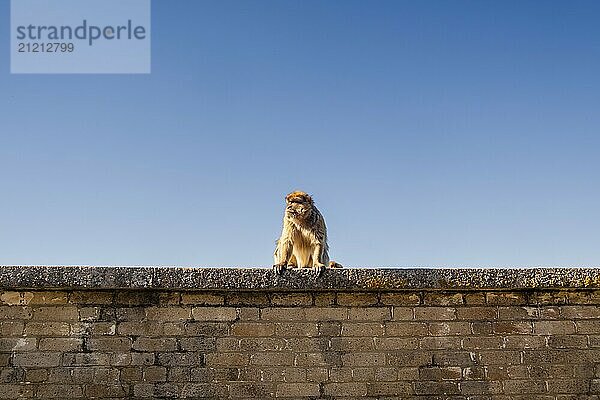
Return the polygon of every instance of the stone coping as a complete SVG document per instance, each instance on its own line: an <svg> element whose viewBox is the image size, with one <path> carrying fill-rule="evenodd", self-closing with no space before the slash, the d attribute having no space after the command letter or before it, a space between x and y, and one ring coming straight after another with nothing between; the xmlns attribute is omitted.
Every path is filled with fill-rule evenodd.
<svg viewBox="0 0 600 400"><path fill-rule="evenodd" d="M87 289L137 289L174 290L309 291L388 291L411 290L497 290L556 289L600 289L600 268L364 268L351 268L327 270L317 280L306 270L289 270L279 277L269 268L212 268L156 266L0 266L0 289L8 290Z"/></svg>

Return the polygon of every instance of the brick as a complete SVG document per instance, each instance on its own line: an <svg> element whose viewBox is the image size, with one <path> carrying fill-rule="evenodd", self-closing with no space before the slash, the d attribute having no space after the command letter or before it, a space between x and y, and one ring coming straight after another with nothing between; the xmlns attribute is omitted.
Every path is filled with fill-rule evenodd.
<svg viewBox="0 0 600 400"><path fill-rule="evenodd" d="M423 381L431 381L454 380L460 380L462 376L462 369L459 367L423 367L419 369L419 379Z"/></svg>
<svg viewBox="0 0 600 400"><path fill-rule="evenodd" d="M428 335L428 328L426 323L412 322L385 322L385 336L424 336Z"/></svg>
<svg viewBox="0 0 600 400"><path fill-rule="evenodd" d="M124 321L139 322L146 319L146 309L143 307L129 307L123 308L119 307L115 309L115 317L117 321Z"/></svg>
<svg viewBox="0 0 600 400"><path fill-rule="evenodd" d="M73 335L99 336L108 335L114 335L116 332L116 324L111 322L85 322L81 323L71 324L70 330Z"/></svg>
<svg viewBox="0 0 600 400"><path fill-rule="evenodd" d="M25 387L21 385L11 384L0 384L0 399L12 399L28 397L28 398L33 397L33 388L29 387Z"/></svg>
<svg viewBox="0 0 600 400"><path fill-rule="evenodd" d="M520 307L515 306L511 307L499 307L499 319L512 321L513 320L531 320L540 318L540 309L537 307L532 307L528 306Z"/></svg>
<svg viewBox="0 0 600 400"><path fill-rule="evenodd" d="M165 353L158 353L156 357L156 365L171 367L192 366L205 366L205 357L204 353L198 352L167 352Z"/></svg>
<svg viewBox="0 0 600 400"><path fill-rule="evenodd" d="M229 326L227 323L219 322L186 322L185 325L185 334L192 336L215 336L213 337L225 336L229 333ZM233 334L233 328L232 331Z"/></svg>
<svg viewBox="0 0 600 400"><path fill-rule="evenodd" d="M456 305L460 305L464 304L464 299L462 293L447 293L431 292L427 292L424 296L424 304L428 305L441 306Z"/></svg>
<svg viewBox="0 0 600 400"><path fill-rule="evenodd" d="M306 373L306 381L311 382L317 382L317 383L326 381L328 378L328 368L316 367L314 368L307 368L305 369Z"/></svg>
<svg viewBox="0 0 600 400"><path fill-rule="evenodd" d="M67 304L68 300L68 292L54 291L34 291L29 293L33 294L33 296L29 302L29 305L60 305Z"/></svg>
<svg viewBox="0 0 600 400"><path fill-rule="evenodd" d="M313 301L312 295L308 293L274 293L271 297L271 304L277 306L308 306L312 305Z"/></svg>
<svg viewBox="0 0 600 400"><path fill-rule="evenodd" d="M315 293L314 296L314 305L317 307L323 307L334 306L336 302L336 297L335 293L330 293L324 292L326 293Z"/></svg>
<svg viewBox="0 0 600 400"><path fill-rule="evenodd" d="M397 369L395 368L388 367L384 367L382 368L376 368L374 376L375 381L389 382L393 382L397 380L398 376Z"/></svg>
<svg viewBox="0 0 600 400"><path fill-rule="evenodd" d="M565 306L561 307L561 313L564 318L569 319L600 319L600 307L596 306L584 306L580 305L578 306Z"/></svg>
<svg viewBox="0 0 600 400"><path fill-rule="evenodd" d="M167 370L165 367L155 366L150 366L143 369L143 382L162 382L166 381L167 377Z"/></svg>
<svg viewBox="0 0 600 400"><path fill-rule="evenodd" d="M37 383L47 381L48 377L48 370L46 369L27 369L25 372L25 381L28 382Z"/></svg>
<svg viewBox="0 0 600 400"><path fill-rule="evenodd" d="M474 359L476 355L468 351L448 350L441 352L435 352L432 359L431 364L438 366L473 366L476 362Z"/></svg>
<svg viewBox="0 0 600 400"><path fill-rule="evenodd" d="M374 338L370 336L366 337L335 337L330 339L331 346L332 351L370 351L374 350Z"/></svg>
<svg viewBox="0 0 600 400"><path fill-rule="evenodd" d="M348 308L332 308L314 307L304 309L307 321L331 321L348 320Z"/></svg>
<svg viewBox="0 0 600 400"><path fill-rule="evenodd" d="M31 318L33 313L31 308L27 307L13 306L0 306L0 320L27 320Z"/></svg>
<svg viewBox="0 0 600 400"><path fill-rule="evenodd" d="M303 322L282 322L280 323L276 323L275 328L275 332L276 336L283 337L307 337L318 336L318 327L317 323L311 322L307 323Z"/></svg>
<svg viewBox="0 0 600 400"><path fill-rule="evenodd" d="M295 358L294 365L300 367L323 367L340 366L342 365L341 356L338 352L321 352L319 353L296 353Z"/></svg>
<svg viewBox="0 0 600 400"><path fill-rule="evenodd" d="M378 383L369 383L367 386L367 396L394 396L409 395L413 393L411 384L407 382L382 382Z"/></svg>
<svg viewBox="0 0 600 400"><path fill-rule="evenodd" d="M414 319L414 309L409 307L398 307L396 306L392 308L392 319L394 320L405 321L409 321Z"/></svg>
<svg viewBox="0 0 600 400"><path fill-rule="evenodd" d="M433 395L440 394L438 395L459 394L460 392L457 383L453 382L431 381L433 382L425 381L420 382L414 382L414 390L417 395Z"/></svg>
<svg viewBox="0 0 600 400"><path fill-rule="evenodd" d="M572 394L581 394L588 393L589 389L589 383L584 380L578 379L553 379L548 381L548 391L553 394L563 393Z"/></svg>
<svg viewBox="0 0 600 400"><path fill-rule="evenodd" d="M37 347L36 338L0 338L0 352L20 352L35 351Z"/></svg>
<svg viewBox="0 0 600 400"><path fill-rule="evenodd" d="M438 336L461 335L466 335L471 333L471 326L469 322L455 321L457 322L452 321L448 322L436 322L428 324L431 335Z"/></svg>
<svg viewBox="0 0 600 400"><path fill-rule="evenodd" d="M187 337L183 338L179 338L179 347L184 351L214 351L216 348L216 338L208 337Z"/></svg>
<svg viewBox="0 0 600 400"><path fill-rule="evenodd" d="M470 293L465 293L464 296L465 304L470 305L482 305L486 304L485 293L481 292L472 292Z"/></svg>
<svg viewBox="0 0 600 400"><path fill-rule="evenodd" d="M504 338L505 343L505 347L509 349L529 349L544 348L546 345L546 337L542 336L528 336L523 335L519 336L508 336Z"/></svg>
<svg viewBox="0 0 600 400"><path fill-rule="evenodd" d="M543 381L533 381L529 380L525 381L517 381L509 380L504 382L504 392L507 394L534 394L538 393L540 394L547 393L546 383Z"/></svg>
<svg viewBox="0 0 600 400"><path fill-rule="evenodd" d="M128 383L137 383L141 381L142 381L142 375L143 377L142 368L136 367L128 367L126 368L122 368L120 378L123 382Z"/></svg>
<svg viewBox="0 0 600 400"><path fill-rule="evenodd" d="M60 365L61 355L60 353L43 353L32 352L28 353L15 353L13 356L13 365L20 367L42 368L49 367L55 367Z"/></svg>
<svg viewBox="0 0 600 400"><path fill-rule="evenodd" d="M79 398L83 397L83 387L78 385L43 385L39 387L37 393L37 397L44 398Z"/></svg>
<svg viewBox="0 0 600 400"><path fill-rule="evenodd" d="M266 308L261 310L260 316L261 320L272 321L300 321L305 320L305 310L302 308Z"/></svg>
<svg viewBox="0 0 600 400"><path fill-rule="evenodd" d="M89 339L86 346L88 350L92 351L113 352L120 352L129 351L132 347L131 338L115 337L106 337L104 338L99 338ZM145 350L141 344L144 339L138 339L138 344L136 350Z"/></svg>
<svg viewBox="0 0 600 400"><path fill-rule="evenodd" d="M410 349L417 349L419 346L419 341L417 338L405 337L378 337L374 339L374 348L378 350L387 350ZM332 348L334 348L334 338L331 339ZM371 346L362 347L367 350L371 350Z"/></svg>
<svg viewBox="0 0 600 400"><path fill-rule="evenodd" d="M330 396L367 396L367 387L366 383L361 383L353 382L351 383L326 383L324 386L324 394Z"/></svg>
<svg viewBox="0 0 600 400"><path fill-rule="evenodd" d="M504 347L504 339L500 336L479 336L475 337L467 337L463 338L462 343L462 348L472 350L475 349L499 349Z"/></svg>
<svg viewBox="0 0 600 400"><path fill-rule="evenodd" d="M279 351L285 349L286 345L286 340L281 338L265 337L260 338L242 338L239 343L239 346L242 351Z"/></svg>
<svg viewBox="0 0 600 400"><path fill-rule="evenodd" d="M487 304L494 305L520 305L527 304L525 293L519 292L487 292L486 295L486 300Z"/></svg>
<svg viewBox="0 0 600 400"><path fill-rule="evenodd" d="M198 293L181 293L181 303L185 305L223 305L225 298L223 295L214 293L204 292Z"/></svg>
<svg viewBox="0 0 600 400"><path fill-rule="evenodd" d="M149 307L145 309L146 318L149 320L157 320L161 322L172 321L184 321L190 319L192 314L190 307Z"/></svg>
<svg viewBox="0 0 600 400"><path fill-rule="evenodd" d="M317 337L315 338L293 338L285 340L285 350L295 351L325 351L329 349L329 339L325 337Z"/></svg>
<svg viewBox="0 0 600 400"><path fill-rule="evenodd" d="M132 348L137 351L151 352L166 351L175 351L177 348L176 338L152 338L140 337L133 343Z"/></svg>
<svg viewBox="0 0 600 400"><path fill-rule="evenodd" d="M342 360L342 365L352 367L366 367L385 366L386 364L385 354L381 353L374 353L352 352L341 356Z"/></svg>
<svg viewBox="0 0 600 400"><path fill-rule="evenodd" d="M37 307L33 309L33 313L32 320L55 321L79 321L79 312L77 307L65 306L59 307Z"/></svg>
<svg viewBox="0 0 600 400"><path fill-rule="evenodd" d="M252 354L251 353L250 360L250 365L269 366L289 366L294 365L294 354L290 352L261 352Z"/></svg>
<svg viewBox="0 0 600 400"><path fill-rule="evenodd" d="M600 333L600 320L581 320L575 322L576 328L576 332L579 334L596 334Z"/></svg>
<svg viewBox="0 0 600 400"><path fill-rule="evenodd" d="M82 350L83 340L78 338L41 338L39 342L39 351L50 351L67 352L80 351Z"/></svg>
<svg viewBox="0 0 600 400"><path fill-rule="evenodd" d="M217 384L201 383L188 383L183 386L181 394L181 398L226 398L229 394L226 386Z"/></svg>
<svg viewBox="0 0 600 400"><path fill-rule="evenodd" d="M552 335L571 334L575 333L575 326L574 322L570 321L535 321L534 324L534 333L544 335Z"/></svg>
<svg viewBox="0 0 600 400"><path fill-rule="evenodd" d="M116 326L118 335L139 336L162 336L163 334L164 323L160 321L143 321L139 322L121 322Z"/></svg>
<svg viewBox="0 0 600 400"><path fill-rule="evenodd" d="M126 385L118 384L89 384L85 386L85 397L88 398L100 397L107 398L113 397L113 398L126 396L128 390Z"/></svg>
<svg viewBox="0 0 600 400"><path fill-rule="evenodd" d="M269 305L269 299L265 293L245 292L241 292L237 293L228 293L226 296L226 305L247 306L264 306Z"/></svg>
<svg viewBox="0 0 600 400"><path fill-rule="evenodd" d="M464 382L460 383L460 389L462 394L467 395L481 395L498 394L502 394L503 392L502 382L496 381L491 381L474 381Z"/></svg>
<svg viewBox="0 0 600 400"><path fill-rule="evenodd" d="M168 371L167 381L172 382L185 382L192 381L191 374L191 368L187 367L170 367ZM196 380L193 381L196 382Z"/></svg>
<svg viewBox="0 0 600 400"><path fill-rule="evenodd" d="M456 309L451 307L415 307L414 311L415 319L418 320L452 320L456 319Z"/></svg>
<svg viewBox="0 0 600 400"><path fill-rule="evenodd" d="M110 354L104 353L63 353L63 359L62 366L87 366L106 365L110 365ZM45 353L48 354L55 354L53 353Z"/></svg>
<svg viewBox="0 0 600 400"><path fill-rule="evenodd" d="M485 365L496 365L519 364L521 361L521 356L520 352L516 351L502 350L486 350L478 353L478 358L481 363Z"/></svg>
<svg viewBox="0 0 600 400"><path fill-rule="evenodd" d="M15 336L20 336L23 334L24 326L24 321L0 321L0 336L4 337Z"/></svg>
<svg viewBox="0 0 600 400"><path fill-rule="evenodd" d="M403 350L399 351L391 352L386 355L388 365L395 367L416 367L424 365L432 364L432 356L431 352L425 351Z"/></svg>
<svg viewBox="0 0 600 400"><path fill-rule="evenodd" d="M554 336L550 336L548 340L548 346L552 348L588 348L588 341L586 336L578 335L556 335Z"/></svg>
<svg viewBox="0 0 600 400"><path fill-rule="evenodd" d="M107 305L113 303L114 293L111 291L77 291L70 294L69 299L69 303L73 304L84 305Z"/></svg>
<svg viewBox="0 0 600 400"><path fill-rule="evenodd" d="M260 310L259 308L249 307L238 308L238 316L239 320L244 321L256 321L260 319Z"/></svg>
<svg viewBox="0 0 600 400"><path fill-rule="evenodd" d="M496 322L492 324L493 330L494 333L503 335L510 334L529 334L533 331L531 322L526 321L522 321L512 322L502 321L504 322Z"/></svg>
<svg viewBox="0 0 600 400"><path fill-rule="evenodd" d="M131 356L131 365L135 366L152 365L155 363L155 354L153 353L132 353Z"/></svg>
<svg viewBox="0 0 600 400"><path fill-rule="evenodd" d="M383 324L379 323L342 323L342 336L382 336L385 328Z"/></svg>
<svg viewBox="0 0 600 400"><path fill-rule="evenodd" d="M148 306L159 305L160 301L160 293L155 291L126 291L122 290L115 293L114 304L120 305L133 306Z"/></svg>
<svg viewBox="0 0 600 400"><path fill-rule="evenodd" d="M276 397L306 397L310 396L317 397L320 395L320 391L319 384L313 383L284 383L277 385Z"/></svg>
<svg viewBox="0 0 600 400"><path fill-rule="evenodd" d="M376 293L359 293L354 292L350 293L337 293L337 304L340 306L350 306L355 307L376 305L379 301Z"/></svg>
<svg viewBox="0 0 600 400"><path fill-rule="evenodd" d="M144 398L153 397L154 395L154 385L152 384L135 384L133 387L133 392L135 397Z"/></svg>
<svg viewBox="0 0 600 400"><path fill-rule="evenodd" d="M423 337L419 343L419 347L423 349L461 349L461 337Z"/></svg>
<svg viewBox="0 0 600 400"><path fill-rule="evenodd" d="M476 335L483 335L492 334L493 330L491 322L472 322L471 325L471 332Z"/></svg>
<svg viewBox="0 0 600 400"><path fill-rule="evenodd" d="M232 325L231 330L232 335L237 336L272 336L275 331L275 325L271 323L264 323L242 322L237 322Z"/></svg>
<svg viewBox="0 0 600 400"><path fill-rule="evenodd" d="M192 311L192 315L195 320L204 321L233 321L237 319L237 312L236 308L228 307L194 307Z"/></svg>
<svg viewBox="0 0 600 400"><path fill-rule="evenodd" d="M421 304L420 295L417 293L406 292L408 293L383 293L380 300L382 304L386 305L403 306L417 305Z"/></svg>
<svg viewBox="0 0 600 400"><path fill-rule="evenodd" d="M230 385L230 397L239 397L260 399L273 397L275 393L275 388L274 384L270 384L249 382L232 382Z"/></svg>
<svg viewBox="0 0 600 400"><path fill-rule="evenodd" d="M319 335L322 336L337 336L341 335L341 330L342 324L339 322L319 322L318 325Z"/></svg>
<svg viewBox="0 0 600 400"><path fill-rule="evenodd" d="M94 375L93 382L96 383L114 383L119 380L120 370L115 368L93 368L93 377Z"/></svg>
<svg viewBox="0 0 600 400"><path fill-rule="evenodd" d="M494 307L460 307L456 309L457 319L462 320L481 320L485 321L494 320L497 318L497 309Z"/></svg>
<svg viewBox="0 0 600 400"><path fill-rule="evenodd" d="M391 320L391 312L390 308L384 307L372 307L368 308L351 308L348 315L350 320L365 321L384 321ZM411 314L412 317L412 311Z"/></svg>
<svg viewBox="0 0 600 400"><path fill-rule="evenodd" d="M0 303L15 306L19 305L23 306L28 305L33 298L34 297L33 293L29 292L20 292L9 291L5 292L1 292L0 297Z"/></svg>
<svg viewBox="0 0 600 400"><path fill-rule="evenodd" d="M329 373L329 382L349 382L353 381L352 376L352 369L349 367L333 367L335 368L330 368Z"/></svg>
<svg viewBox="0 0 600 400"><path fill-rule="evenodd" d="M224 366L228 367L230 366L234 367L245 366L249 364L249 355L245 353L213 353L209 354L206 354L206 365L215 367Z"/></svg>

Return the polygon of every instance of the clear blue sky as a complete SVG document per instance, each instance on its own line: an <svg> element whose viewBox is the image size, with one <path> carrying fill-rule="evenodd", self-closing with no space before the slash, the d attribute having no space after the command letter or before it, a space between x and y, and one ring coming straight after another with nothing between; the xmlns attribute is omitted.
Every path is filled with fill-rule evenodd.
<svg viewBox="0 0 600 400"><path fill-rule="evenodd" d="M284 194L297 188L311 193L327 220L332 257L351 266L469 266L600 265L600 1L238 1L153 0L152 75L9 75L9 1L0 2L0 190L0 264L63 264L271 266L275 238L280 234Z"/></svg>

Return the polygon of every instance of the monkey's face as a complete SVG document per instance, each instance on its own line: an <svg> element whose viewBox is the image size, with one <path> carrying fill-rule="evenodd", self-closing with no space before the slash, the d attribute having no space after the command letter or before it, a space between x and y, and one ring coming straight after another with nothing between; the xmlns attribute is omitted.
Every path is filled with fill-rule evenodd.
<svg viewBox="0 0 600 400"><path fill-rule="evenodd" d="M301 192L294 192L286 197L286 217L297 220L305 220L311 216L313 207L313 203L311 197L305 193Z"/></svg>

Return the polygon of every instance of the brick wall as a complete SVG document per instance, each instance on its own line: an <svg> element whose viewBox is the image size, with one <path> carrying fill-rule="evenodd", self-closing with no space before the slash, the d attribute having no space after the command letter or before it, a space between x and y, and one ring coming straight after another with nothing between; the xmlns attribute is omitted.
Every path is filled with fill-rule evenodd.
<svg viewBox="0 0 600 400"><path fill-rule="evenodd" d="M255 399L338 399L525 400L600 400L600 269L405 270L347 269L327 272L318 280L303 272L288 271L281 277L266 269L221 269L146 267L0 267L0 398L73 398L132 399L168 398Z"/></svg>
<svg viewBox="0 0 600 400"><path fill-rule="evenodd" d="M157 290L135 291L121 290L2 291L0 298L0 398L311 398L334 399L352 398L443 399L597 399L600 392L600 290L445 291L431 290L348 292L322 291L281 292L273 291L187 291Z"/></svg>

